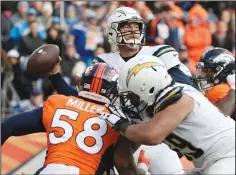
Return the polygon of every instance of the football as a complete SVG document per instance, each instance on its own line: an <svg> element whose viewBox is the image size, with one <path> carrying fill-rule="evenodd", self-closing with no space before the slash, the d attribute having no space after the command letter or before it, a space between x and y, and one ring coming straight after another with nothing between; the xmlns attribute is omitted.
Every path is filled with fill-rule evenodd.
<svg viewBox="0 0 236 175"><path fill-rule="evenodd" d="M28 72L34 74L40 74L45 73L49 71L57 64L59 60L59 56L60 50L58 46L53 44L45 44L35 50L30 56L27 63L26 70Z"/></svg>

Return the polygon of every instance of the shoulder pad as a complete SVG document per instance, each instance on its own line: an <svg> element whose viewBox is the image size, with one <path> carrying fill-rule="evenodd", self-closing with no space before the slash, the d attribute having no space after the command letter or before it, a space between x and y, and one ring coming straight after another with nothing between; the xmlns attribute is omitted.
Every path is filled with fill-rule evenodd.
<svg viewBox="0 0 236 175"><path fill-rule="evenodd" d="M99 63L101 63L106 62L104 60L97 56L93 59L92 63L94 64Z"/></svg>
<svg viewBox="0 0 236 175"><path fill-rule="evenodd" d="M44 101L44 106L48 104L59 104L57 103L59 99L59 101L60 101L66 97L68 97L60 94L55 94L50 96L49 96L45 102Z"/></svg>
<svg viewBox="0 0 236 175"><path fill-rule="evenodd" d="M166 46L159 47L153 54L153 56L159 57L164 54L170 52L177 52L174 48L168 45L164 45Z"/></svg>
<svg viewBox="0 0 236 175"><path fill-rule="evenodd" d="M183 87L179 86L172 88L166 93L161 97L159 98L157 98L157 100L154 105L154 114L155 114L160 111L179 100L182 96L182 93Z"/></svg>

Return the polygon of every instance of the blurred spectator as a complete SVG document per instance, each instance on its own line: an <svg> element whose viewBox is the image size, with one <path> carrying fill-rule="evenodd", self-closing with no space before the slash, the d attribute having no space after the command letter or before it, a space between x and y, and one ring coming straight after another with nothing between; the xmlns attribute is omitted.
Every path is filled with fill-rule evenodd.
<svg viewBox="0 0 236 175"><path fill-rule="evenodd" d="M26 19L28 20L20 21L20 22L15 24L13 28L11 29L10 33L10 37L16 44L20 41L21 37L27 34L28 34L29 30L29 23L34 22L37 20L37 13L34 9L30 8L27 12L27 16ZM45 39L46 37L46 33L43 25L40 23L37 28L38 32L38 36L41 38Z"/></svg>
<svg viewBox="0 0 236 175"><path fill-rule="evenodd" d="M42 10L41 10L42 12L41 21L45 28L46 29L47 29L51 26L52 22L52 18L53 8L51 2L44 2L43 7L42 5Z"/></svg>
<svg viewBox="0 0 236 175"><path fill-rule="evenodd" d="M160 44L164 44L166 39L168 39L169 35L169 28L168 24L167 24L170 17L170 12L171 8L167 5L162 5L156 8L155 18L152 20L147 24L146 37L146 41L147 45L153 45Z"/></svg>
<svg viewBox="0 0 236 175"><path fill-rule="evenodd" d="M13 11L13 13L17 11L17 3L19 2L15 1L1 1L1 11L3 12L4 11L8 11L12 13Z"/></svg>
<svg viewBox="0 0 236 175"><path fill-rule="evenodd" d="M190 58L193 62L195 66L198 61L199 61L201 55L204 51L207 46L211 45L212 41L212 38L211 33L209 29L206 24L207 16L207 12L198 4L192 8L189 13L188 20L188 22L185 29L184 40L184 42L188 49L188 53Z"/></svg>
<svg viewBox="0 0 236 175"><path fill-rule="evenodd" d="M37 11L37 15L40 16L42 12L43 3L45 2L39 1L31 1L30 4L31 2L31 7L35 9Z"/></svg>
<svg viewBox="0 0 236 175"><path fill-rule="evenodd" d="M188 68L193 75L196 73L196 69L195 66L190 58L189 59L187 47L184 45L180 45L179 52L179 59L181 62L182 63Z"/></svg>
<svg viewBox="0 0 236 175"><path fill-rule="evenodd" d="M172 45L170 46L174 47L178 52L180 44L183 44L183 38L184 30L179 27L178 26L178 18L176 14L177 13L171 12L170 13L171 15L169 21L168 19L169 33L169 37L165 40L165 44Z"/></svg>
<svg viewBox="0 0 236 175"><path fill-rule="evenodd" d="M32 52L45 43L43 39L39 36L38 27L38 23L35 21L34 21L29 24L30 26L30 31L28 35L22 37L22 38L19 45L19 51L21 55L25 56L29 56Z"/></svg>
<svg viewBox="0 0 236 175"><path fill-rule="evenodd" d="M58 29L59 31L61 29L60 22L60 18L57 16L53 16L52 19L52 23L51 27L54 28Z"/></svg>
<svg viewBox="0 0 236 175"><path fill-rule="evenodd" d="M27 1L19 1L17 5L17 9L18 11L13 14L12 19L13 24L15 24L20 21L23 20L27 19L26 18L26 15L29 5Z"/></svg>
<svg viewBox="0 0 236 175"><path fill-rule="evenodd" d="M70 32L69 43L75 45L77 53L79 54L81 58L86 64L86 65L90 65L93 59L94 53L95 48L96 50L97 45L103 43L103 35L100 27L97 26L97 21L95 12L91 11L88 11L87 14L87 21L83 23L79 23L74 26Z"/></svg>
<svg viewBox="0 0 236 175"><path fill-rule="evenodd" d="M215 22L211 21L209 21L208 24L209 29L212 35L215 34L215 33L217 29L217 24Z"/></svg>
<svg viewBox="0 0 236 175"><path fill-rule="evenodd" d="M220 20L221 20L227 23L227 25L230 23L231 19L231 13L229 9L224 9L221 13Z"/></svg>
<svg viewBox="0 0 236 175"><path fill-rule="evenodd" d="M65 52L65 45L62 39L61 31L59 29L52 27L50 28L49 28L47 32L47 36L46 43L49 44L53 44L57 45L60 49L60 55L63 56Z"/></svg>
<svg viewBox="0 0 236 175"><path fill-rule="evenodd" d="M20 98L21 99L25 99L29 98L29 95L32 90L32 85L31 81L25 72L21 69L19 60L20 56L18 51L16 50L10 50L7 54L9 61L10 59L10 64L11 64L14 77L12 83Z"/></svg>
<svg viewBox="0 0 236 175"><path fill-rule="evenodd" d="M68 26L69 30L74 24L78 23L78 16L77 18L75 7L73 5L69 5L66 10L66 12L65 21Z"/></svg>
<svg viewBox="0 0 236 175"><path fill-rule="evenodd" d="M122 6L134 8L135 2L133 1L121 1L120 4L120 6Z"/></svg>
<svg viewBox="0 0 236 175"><path fill-rule="evenodd" d="M120 3L123 3L125 1L119 2L121 1L109 1L108 13L111 14L112 13L119 7ZM133 3L133 2L132 1L132 3Z"/></svg>
<svg viewBox="0 0 236 175"><path fill-rule="evenodd" d="M75 47L72 45L68 45L66 49L65 55L62 59L61 66L62 70L62 74L67 77L70 78L72 70L73 66L74 68L75 63L79 61L79 56L76 52Z"/></svg>
<svg viewBox="0 0 236 175"><path fill-rule="evenodd" d="M208 17L208 13L200 4L196 3L189 11L188 13L188 17L192 17L197 16L202 23L205 23L207 21Z"/></svg>
<svg viewBox="0 0 236 175"><path fill-rule="evenodd" d="M58 16L59 18L60 14L60 9L61 1L55 1L51 2L53 3L53 16ZM64 2L65 2L65 1L64 0Z"/></svg>
<svg viewBox="0 0 236 175"><path fill-rule="evenodd" d="M10 36L10 31L13 25L10 17L7 12L8 11L3 11L1 14L1 38L2 48L4 48L6 50L11 50L9 49L13 48L14 44L12 42L12 44L8 42L10 37L9 34Z"/></svg>
<svg viewBox="0 0 236 175"><path fill-rule="evenodd" d="M219 21L219 20L216 14L215 14L213 9L211 8L209 8L208 13L208 20L207 18L208 22L212 21L210 22L214 22L214 23Z"/></svg>
<svg viewBox="0 0 236 175"><path fill-rule="evenodd" d="M178 1L177 0L176 5L180 6L183 11L189 11L189 10L193 5L194 1Z"/></svg>
<svg viewBox="0 0 236 175"><path fill-rule="evenodd" d="M218 21L216 33L212 36L212 45L215 47L221 47L226 49L232 52L233 50L233 38L232 40L231 36L227 35L228 30L228 26L226 22L224 21L220 21L219 23Z"/></svg>
<svg viewBox="0 0 236 175"><path fill-rule="evenodd" d="M43 92L41 90L37 89L33 89L31 93L30 94L30 99L21 100L20 102L16 104L12 104L11 106L18 112L22 112L29 111L35 109L39 107L42 107L43 105L44 100L43 99Z"/></svg>
<svg viewBox="0 0 236 175"><path fill-rule="evenodd" d="M4 78L5 80L5 76L7 76L7 72L10 72L11 68L10 60L8 59L7 52L3 49L1 49L1 87L2 89Z"/></svg>
<svg viewBox="0 0 236 175"><path fill-rule="evenodd" d="M97 47L94 52L95 57L96 56L102 54L106 53L105 52L105 50L103 46L101 45L97 45Z"/></svg>
<svg viewBox="0 0 236 175"><path fill-rule="evenodd" d="M135 10L137 11L144 20L146 23L154 18L154 14L152 12L146 4L146 2L144 1L136 1L134 5Z"/></svg>

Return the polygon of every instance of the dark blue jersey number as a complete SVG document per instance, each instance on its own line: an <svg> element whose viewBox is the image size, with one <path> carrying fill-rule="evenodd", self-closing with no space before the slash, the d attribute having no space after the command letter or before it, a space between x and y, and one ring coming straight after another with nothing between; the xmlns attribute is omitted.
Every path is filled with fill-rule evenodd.
<svg viewBox="0 0 236 175"><path fill-rule="evenodd" d="M182 138L176 135L172 134L171 134L167 136L164 142L165 143L169 146L170 146L171 149L184 154L188 160L193 161L191 160L196 159L200 157L204 154L204 151L201 149L195 147L190 143Z"/></svg>

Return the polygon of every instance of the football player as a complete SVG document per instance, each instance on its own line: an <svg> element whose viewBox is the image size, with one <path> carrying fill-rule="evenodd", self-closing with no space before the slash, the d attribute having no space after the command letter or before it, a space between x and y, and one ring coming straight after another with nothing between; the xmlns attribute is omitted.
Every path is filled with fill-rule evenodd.
<svg viewBox="0 0 236 175"><path fill-rule="evenodd" d="M115 114L108 114L98 111L103 119L112 126L114 130L118 131L132 141L142 144L153 145L159 144L163 142L170 146L171 149L180 151L193 163L199 173L206 174L235 174L235 122L228 116L222 113L199 92L191 86L175 82L173 78L169 75L163 63L154 57L144 55L136 60L131 60L125 64L119 75L119 80L120 102L123 107L133 111L137 114L149 117L149 121L142 124L136 124Z"/></svg>
<svg viewBox="0 0 236 175"><path fill-rule="evenodd" d="M58 95L50 96L44 103L43 107L32 111L18 114L4 121L1 125L1 145L11 136L17 136L39 132L47 132L47 153L44 165L37 173L40 174L78 174L85 175L90 174L99 175L104 173L105 171L109 173L114 166L113 161L113 150L115 150L114 158L115 164L119 174L145 174L142 169L137 170L134 165L132 152L131 151L129 141L123 137L119 137L119 133L114 131L102 120L97 117L96 109L99 109L108 112L110 111L103 105L110 102L117 96L117 73L115 69L104 63L98 63L87 68L80 81L80 90L78 97Z"/></svg>
<svg viewBox="0 0 236 175"><path fill-rule="evenodd" d="M196 87L195 83L192 80L190 72L178 59L178 54L175 49L170 46L166 45L152 46L143 46L145 39L145 25L144 21L140 16L134 9L127 7L122 7L117 9L112 13L108 19L107 25L108 39L110 43L115 45L119 48L119 52L104 54L98 56L94 59L94 63L100 62L104 62L115 67L118 72L119 72L129 59L131 60L138 56L143 54L152 55L160 59L164 62L167 69L169 73L176 81L190 85ZM147 146L141 146L140 149L145 149L151 156L150 174L166 174L183 173L182 169L183 169L182 165L176 153L170 150L169 147L164 144L159 144L161 145L153 146L157 149L152 149ZM54 87L58 93L66 95L71 95L76 96L78 92L67 85L58 71L57 66L51 71L51 75L49 77ZM161 156L161 161L156 161L160 158Z"/></svg>
<svg viewBox="0 0 236 175"><path fill-rule="evenodd" d="M205 95L208 99L211 102L219 108L224 113L230 116L235 120L235 59L232 53L227 50L223 48L213 48L208 50L202 55L198 64L197 65L196 81L200 90L202 90Z"/></svg>

